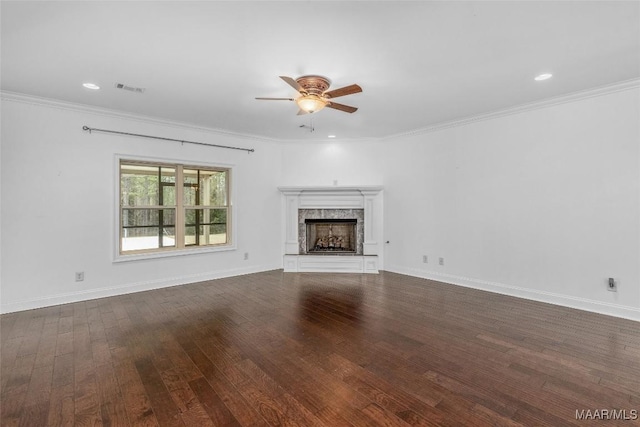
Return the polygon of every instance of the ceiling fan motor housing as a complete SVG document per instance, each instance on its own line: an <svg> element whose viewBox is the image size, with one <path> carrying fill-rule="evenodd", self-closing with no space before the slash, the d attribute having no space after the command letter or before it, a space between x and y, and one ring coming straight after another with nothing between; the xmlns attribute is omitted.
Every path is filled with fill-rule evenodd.
<svg viewBox="0 0 640 427"><path fill-rule="evenodd" d="M320 96L326 91L327 91L330 85L330 80L324 77L315 75L306 75L300 77L296 79L296 82L309 94Z"/></svg>

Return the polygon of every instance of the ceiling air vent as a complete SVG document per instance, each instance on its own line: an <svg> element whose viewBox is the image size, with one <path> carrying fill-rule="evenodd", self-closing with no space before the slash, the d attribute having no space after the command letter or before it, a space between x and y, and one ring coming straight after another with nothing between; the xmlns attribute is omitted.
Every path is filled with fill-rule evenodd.
<svg viewBox="0 0 640 427"><path fill-rule="evenodd" d="M141 88L130 86L124 84L118 83L116 83L115 86L118 90L119 89L125 90L137 93L144 93L145 89L146 88Z"/></svg>

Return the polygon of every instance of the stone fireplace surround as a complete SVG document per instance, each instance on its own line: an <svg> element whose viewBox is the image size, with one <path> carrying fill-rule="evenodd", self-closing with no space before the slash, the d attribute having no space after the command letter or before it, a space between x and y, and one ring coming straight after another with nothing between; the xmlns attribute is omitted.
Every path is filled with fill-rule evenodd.
<svg viewBox="0 0 640 427"><path fill-rule="evenodd" d="M338 272L361 273L377 273L381 263L382 239L382 186L354 186L352 187L278 187L283 195L285 236L284 259L284 272ZM305 239L304 232L304 219L310 216L321 218L343 218L351 216L358 219L361 236L360 235L358 254L304 254L303 245Z"/></svg>

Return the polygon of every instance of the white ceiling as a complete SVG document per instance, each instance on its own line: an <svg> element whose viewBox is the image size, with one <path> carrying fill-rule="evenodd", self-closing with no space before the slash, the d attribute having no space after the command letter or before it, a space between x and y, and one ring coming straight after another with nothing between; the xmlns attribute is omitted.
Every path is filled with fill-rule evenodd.
<svg viewBox="0 0 640 427"><path fill-rule="evenodd" d="M343 1L339 2L319 1L197 1L76 1L1 1L1 89L192 124L241 134L281 140L323 140L333 133L340 139L380 138L418 130L442 123L640 77L640 1L441 1ZM360 108L354 115L329 109L299 117L295 103L284 101L256 101L254 97L294 97L297 93L277 76L297 77L304 74L320 74L332 79L332 89L358 82L364 92L340 98L336 101ZM115 82L147 88L143 95L115 89ZM535 82L532 77L550 71L555 77L544 82ZM80 86L84 82L95 82L103 88L94 92ZM300 127L312 118L315 133Z"/></svg>

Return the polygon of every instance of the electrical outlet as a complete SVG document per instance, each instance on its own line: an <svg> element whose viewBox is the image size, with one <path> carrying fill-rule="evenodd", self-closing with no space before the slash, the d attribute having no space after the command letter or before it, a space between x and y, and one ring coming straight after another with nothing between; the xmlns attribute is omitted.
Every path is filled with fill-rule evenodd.
<svg viewBox="0 0 640 427"><path fill-rule="evenodd" d="M84 272L76 272L75 275L75 280L76 282L83 281L84 279Z"/></svg>
<svg viewBox="0 0 640 427"><path fill-rule="evenodd" d="M246 252L244 254L244 260L248 260L249 258L249 254L250 253Z"/></svg>
<svg viewBox="0 0 640 427"><path fill-rule="evenodd" d="M428 263L428 257L427 255L423 255L423 263Z"/></svg>
<svg viewBox="0 0 640 427"><path fill-rule="evenodd" d="M608 280L607 287L608 291L615 292L617 292L617 283L614 278L609 278Z"/></svg>
<svg viewBox="0 0 640 427"><path fill-rule="evenodd" d="M444 259L443 257L439 257L439 265L444 266Z"/></svg>

